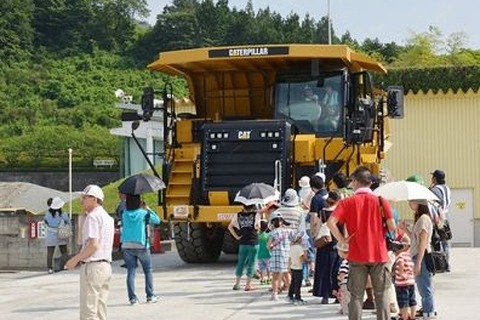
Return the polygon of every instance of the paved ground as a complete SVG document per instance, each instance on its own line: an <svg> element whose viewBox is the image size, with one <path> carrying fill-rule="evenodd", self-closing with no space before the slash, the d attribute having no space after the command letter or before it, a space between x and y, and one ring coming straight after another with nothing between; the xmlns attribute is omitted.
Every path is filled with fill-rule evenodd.
<svg viewBox="0 0 480 320"><path fill-rule="evenodd" d="M293 306L283 301L273 302L269 300L269 296L266 286L254 292L232 291L234 263L228 256L222 258L218 263L206 265L189 265L182 262L174 251L154 256L154 271L155 289L162 298L158 304L144 304L133 306L127 305L125 282L126 270L120 267L121 261L114 261L113 266L114 274L109 302L109 319L131 319L228 320L323 319L346 319L346 317L337 315L338 305L320 305L318 300L305 293L304 297L310 302L305 306ZM0 319L22 320L59 319L78 319L79 276L78 271L62 272L51 275L41 272L0 273ZM436 300L439 320L480 319L477 307L480 300L477 288L480 284L480 248L455 248L452 255L455 262L452 273L435 276ZM137 293L142 297L143 287L143 273L137 276ZM364 319L375 319L371 313L365 313Z"/></svg>

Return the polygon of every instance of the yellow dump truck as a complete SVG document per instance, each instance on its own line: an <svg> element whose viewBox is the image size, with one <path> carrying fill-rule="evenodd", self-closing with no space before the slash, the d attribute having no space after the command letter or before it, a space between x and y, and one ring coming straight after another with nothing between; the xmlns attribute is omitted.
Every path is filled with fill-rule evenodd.
<svg viewBox="0 0 480 320"><path fill-rule="evenodd" d="M233 200L239 189L252 182L264 182L275 186L281 192L290 187L296 188L299 177L323 171L328 182L338 170L348 174L360 165L366 165L376 173L380 171L380 163L389 148L387 118L400 118L403 112L403 88L395 87L385 91L374 89L370 72L386 73L385 67L365 55L355 53L345 45L312 45L288 44L201 48L160 53L158 60L147 66L151 70L184 77L188 83L190 98L195 103L195 112L190 114L177 114L168 94L164 94L165 156L163 175L166 184L160 208L164 220L171 222L179 255L185 262L208 262L217 260L221 252L234 253L236 245L226 230L229 219L241 209ZM153 107L151 89L142 99L147 121Z"/></svg>

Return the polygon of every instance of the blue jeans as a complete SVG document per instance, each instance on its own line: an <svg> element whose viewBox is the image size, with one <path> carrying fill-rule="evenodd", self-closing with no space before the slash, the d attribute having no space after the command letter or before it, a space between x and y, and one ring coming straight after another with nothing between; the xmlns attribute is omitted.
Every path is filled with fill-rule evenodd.
<svg viewBox="0 0 480 320"><path fill-rule="evenodd" d="M127 283L128 299L131 301L137 299L135 292L135 279L137 264L139 260L142 266L145 279L145 290L147 299L154 296L153 287L152 264L150 250L145 248L146 249L123 249L123 255L125 263L127 270Z"/></svg>
<svg viewBox="0 0 480 320"><path fill-rule="evenodd" d="M432 280L432 274L427 270L425 260L424 258L421 265L421 272L419 276L415 276L415 281L417 285L418 290L421 297L423 314L424 316L433 317L434 315L434 302ZM417 256L411 258L415 264L417 260Z"/></svg>
<svg viewBox="0 0 480 320"><path fill-rule="evenodd" d="M255 266L256 258L258 250L259 245L239 245L239 249L238 258L236 269L236 277L242 277L244 268L246 267L246 275L252 278L255 273Z"/></svg>

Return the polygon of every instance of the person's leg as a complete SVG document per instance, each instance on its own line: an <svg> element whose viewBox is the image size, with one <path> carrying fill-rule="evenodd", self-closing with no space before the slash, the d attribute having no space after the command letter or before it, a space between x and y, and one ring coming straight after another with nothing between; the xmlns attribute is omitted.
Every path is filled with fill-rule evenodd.
<svg viewBox="0 0 480 320"><path fill-rule="evenodd" d="M62 262L60 268L63 269L64 267L64 265L68 259L67 246L68 245L60 245L59 247L62 257Z"/></svg>
<svg viewBox="0 0 480 320"><path fill-rule="evenodd" d="M47 249L47 267L50 273L50 270L54 271L53 270L53 257L55 249L55 246L48 246Z"/></svg>
<svg viewBox="0 0 480 320"><path fill-rule="evenodd" d="M243 274L243 272L248 255L248 247L245 245L239 245L239 249L237 262L236 269L235 273L237 277L241 277Z"/></svg>
<svg viewBox="0 0 480 320"><path fill-rule="evenodd" d="M152 272L152 263L150 251L149 249L143 249L138 253L138 257L142 266L143 271L145 279L145 290L147 301L149 301L154 295L153 277Z"/></svg>
<svg viewBox="0 0 480 320"><path fill-rule="evenodd" d="M246 263L247 263L246 269L247 277L246 286L246 290L248 290L252 288L251 284L251 280L254 275L255 275L256 271L256 259L258 251L258 245L248 245L247 248L248 250L247 255L247 259Z"/></svg>
<svg viewBox="0 0 480 320"><path fill-rule="evenodd" d="M301 288L303 275L303 271L301 269L299 270L292 270L292 277L293 291L295 300L302 300L301 297Z"/></svg>
<svg viewBox="0 0 480 320"><path fill-rule="evenodd" d="M348 290L350 293L350 301L348 306L349 320L362 320L362 307L363 297L365 293L365 287L367 279L368 271L368 267L367 265L351 262L349 268L349 275L347 285Z"/></svg>
<svg viewBox="0 0 480 320"><path fill-rule="evenodd" d="M94 319L103 320L107 320L107 303L109 291L109 285L111 277L111 267L110 263L104 262L100 262L96 263L89 263L82 265L80 275L80 320L89 320Z"/></svg>
<svg viewBox="0 0 480 320"><path fill-rule="evenodd" d="M378 264L373 264L370 269L370 275L375 298L375 302L377 314L377 320L390 320L390 302L389 298L388 291L391 281L391 275L383 262Z"/></svg>
<svg viewBox="0 0 480 320"><path fill-rule="evenodd" d="M374 294L370 276L368 276L367 279L366 288L366 292L367 298L364 302L363 305L363 309L365 309L370 310L375 309Z"/></svg>
<svg viewBox="0 0 480 320"><path fill-rule="evenodd" d="M127 270L127 279L126 279L128 298L131 304L132 303L139 300L138 299L135 293L135 280L137 264L137 256L136 249L123 249L123 255Z"/></svg>
<svg viewBox="0 0 480 320"><path fill-rule="evenodd" d="M448 267L447 272L450 272L451 267L450 254L450 242L447 240L442 240L441 243L442 251L444 251L445 252L448 264Z"/></svg>
<svg viewBox="0 0 480 320"><path fill-rule="evenodd" d="M279 272L274 271L272 277L273 278L272 283L272 300L277 300L278 298L278 294L280 283L281 273Z"/></svg>
<svg viewBox="0 0 480 320"><path fill-rule="evenodd" d="M432 276L426 268L425 261L424 259L422 262L420 275L416 276L415 279L419 293L421 297L422 307L424 317L430 317L434 316L434 303L432 281ZM413 259L416 263L416 257L413 257Z"/></svg>
<svg viewBox="0 0 480 320"><path fill-rule="evenodd" d="M109 295L109 290L111 277L112 273L111 264L106 262L102 262L100 263L94 263L98 265L96 267L95 265L97 276L95 277L95 281L98 282L98 305L97 314L99 320L107 320L107 303Z"/></svg>

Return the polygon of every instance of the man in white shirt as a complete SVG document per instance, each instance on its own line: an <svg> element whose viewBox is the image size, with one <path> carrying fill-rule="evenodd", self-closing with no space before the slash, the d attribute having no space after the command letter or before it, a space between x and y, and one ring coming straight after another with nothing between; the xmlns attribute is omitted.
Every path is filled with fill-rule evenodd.
<svg viewBox="0 0 480 320"><path fill-rule="evenodd" d="M80 252L69 260L65 265L65 269L73 269L80 264L81 265L80 278L80 320L86 320L94 319L103 320L107 320L107 301L109 293L109 286L112 273L111 267L114 230L114 219L106 212L102 206L104 198L103 192L99 186L95 185L89 185L83 190L81 200L85 216L81 232L81 238L82 248Z"/></svg>

